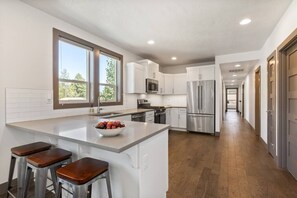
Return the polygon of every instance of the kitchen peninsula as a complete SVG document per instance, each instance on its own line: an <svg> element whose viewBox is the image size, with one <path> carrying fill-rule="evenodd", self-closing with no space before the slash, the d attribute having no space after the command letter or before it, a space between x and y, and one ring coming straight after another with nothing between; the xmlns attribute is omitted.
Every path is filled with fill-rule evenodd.
<svg viewBox="0 0 297 198"><path fill-rule="evenodd" d="M34 141L41 141L48 142L58 147L71 151L74 156L74 160L88 156L109 162L110 166L111 181L113 197L120 198L149 198L154 197L159 198L166 197L166 193L168 189L168 125L125 121L126 126L124 130L120 135L113 137L103 137L99 135L94 127L96 123L103 120L96 116L83 115L81 116L75 116L32 121L18 122L7 124L7 126L19 129L25 132L32 133L34 137ZM107 197L105 182L103 180L93 185L93 197Z"/></svg>

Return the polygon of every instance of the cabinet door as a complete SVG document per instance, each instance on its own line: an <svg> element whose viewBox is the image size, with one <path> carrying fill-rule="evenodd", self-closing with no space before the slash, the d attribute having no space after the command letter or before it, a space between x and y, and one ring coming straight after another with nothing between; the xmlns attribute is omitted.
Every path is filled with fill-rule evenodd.
<svg viewBox="0 0 297 198"><path fill-rule="evenodd" d="M209 65L211 66L203 66L199 67L199 80L215 80L215 74L214 65Z"/></svg>
<svg viewBox="0 0 297 198"><path fill-rule="evenodd" d="M187 120L186 108L179 108L178 111L179 117L178 115L179 119L179 128L186 128Z"/></svg>
<svg viewBox="0 0 297 198"><path fill-rule="evenodd" d="M165 87L164 84L164 74L160 72L157 72L157 77L159 89L158 90L158 94L162 94L160 95L164 94L164 90L165 92L164 87Z"/></svg>
<svg viewBox="0 0 297 198"><path fill-rule="evenodd" d="M141 65L136 63L128 63L127 66L126 79L127 83L127 88L126 92L129 93L145 93L145 70L144 66Z"/></svg>
<svg viewBox="0 0 297 198"><path fill-rule="evenodd" d="M173 79L174 85L174 94L186 94L187 87L186 80L187 75L185 74L175 74L174 77L174 81Z"/></svg>
<svg viewBox="0 0 297 198"><path fill-rule="evenodd" d="M195 81L199 80L199 68L197 67L190 67L186 68L187 70L187 81Z"/></svg>
<svg viewBox="0 0 297 198"><path fill-rule="evenodd" d="M179 118L178 114L179 116L178 112L178 108L171 108L171 127L173 127L178 128L179 126Z"/></svg>
<svg viewBox="0 0 297 198"><path fill-rule="evenodd" d="M174 85L173 84L173 75L171 74L164 74L164 94L173 94Z"/></svg>
<svg viewBox="0 0 297 198"><path fill-rule="evenodd" d="M171 125L171 109L166 109L166 124Z"/></svg>
<svg viewBox="0 0 297 198"><path fill-rule="evenodd" d="M151 61L149 61L148 68L148 75L149 77L147 78L156 79L157 79L157 75L159 74L157 74L159 71L159 64L155 63Z"/></svg>

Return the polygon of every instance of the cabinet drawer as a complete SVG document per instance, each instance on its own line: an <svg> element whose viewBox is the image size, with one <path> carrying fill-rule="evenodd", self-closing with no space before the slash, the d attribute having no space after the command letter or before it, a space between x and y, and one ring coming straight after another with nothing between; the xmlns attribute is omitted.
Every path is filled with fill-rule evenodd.
<svg viewBox="0 0 297 198"><path fill-rule="evenodd" d="M151 112L146 112L146 117L154 117L154 111L149 111Z"/></svg>

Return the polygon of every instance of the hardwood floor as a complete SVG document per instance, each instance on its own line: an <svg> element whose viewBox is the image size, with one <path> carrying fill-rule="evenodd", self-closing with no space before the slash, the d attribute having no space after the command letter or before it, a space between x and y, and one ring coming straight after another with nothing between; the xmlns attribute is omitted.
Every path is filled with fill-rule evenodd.
<svg viewBox="0 0 297 198"><path fill-rule="evenodd" d="M288 172L277 168L272 158L268 153L264 145L247 122L240 118L239 114L235 112L227 112L225 122L224 120L221 136L217 137L207 135L170 131L169 142L169 190L167 194L167 198L171 198L230 197L238 198L253 197L257 198L266 197L275 197L292 198L297 197L297 182Z"/></svg>

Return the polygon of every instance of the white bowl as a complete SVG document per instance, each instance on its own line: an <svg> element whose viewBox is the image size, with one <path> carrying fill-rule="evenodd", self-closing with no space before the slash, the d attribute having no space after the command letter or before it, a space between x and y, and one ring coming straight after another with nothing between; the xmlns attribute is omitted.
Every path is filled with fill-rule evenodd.
<svg viewBox="0 0 297 198"><path fill-rule="evenodd" d="M123 130L125 127L118 128L114 129L100 129L95 127L95 128L99 134L101 134L103 136L110 137L119 135Z"/></svg>

